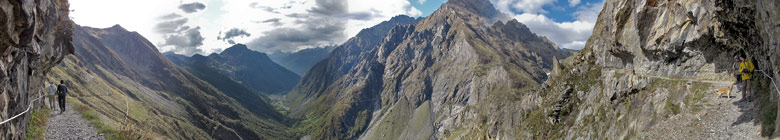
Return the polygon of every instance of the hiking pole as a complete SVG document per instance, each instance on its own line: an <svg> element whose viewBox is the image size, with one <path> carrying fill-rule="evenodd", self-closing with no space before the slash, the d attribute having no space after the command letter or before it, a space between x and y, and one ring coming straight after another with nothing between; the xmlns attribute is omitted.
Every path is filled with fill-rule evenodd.
<svg viewBox="0 0 780 140"><path fill-rule="evenodd" d="M756 70L754 71L758 71L760 72L766 77L768 77L774 86L776 90L776 92L780 94L780 89L779 91L777 85L772 77L765 73L765 71L761 70Z"/></svg>

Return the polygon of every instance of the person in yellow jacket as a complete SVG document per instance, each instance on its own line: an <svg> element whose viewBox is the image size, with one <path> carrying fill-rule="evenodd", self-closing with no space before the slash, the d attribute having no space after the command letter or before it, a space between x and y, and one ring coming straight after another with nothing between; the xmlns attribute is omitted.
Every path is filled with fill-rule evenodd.
<svg viewBox="0 0 780 140"><path fill-rule="evenodd" d="M741 56L740 59L741 62L739 66L739 70L741 73L741 77L743 85L742 91L742 95L743 99L747 99L748 102L752 102L753 97L750 86L752 77L753 76L752 74L754 70L754 66L752 62L748 59L745 59L744 56Z"/></svg>

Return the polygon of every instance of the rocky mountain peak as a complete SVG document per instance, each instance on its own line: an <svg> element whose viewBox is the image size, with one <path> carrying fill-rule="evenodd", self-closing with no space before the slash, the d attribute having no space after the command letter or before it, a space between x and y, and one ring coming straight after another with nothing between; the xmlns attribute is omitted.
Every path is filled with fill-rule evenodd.
<svg viewBox="0 0 780 140"><path fill-rule="evenodd" d="M222 52L219 54L234 54L241 53L249 51L252 51L246 45L242 44L236 44L226 49Z"/></svg>
<svg viewBox="0 0 780 140"><path fill-rule="evenodd" d="M450 0L429 16L412 25L375 27L389 29L378 39L363 39L359 34L356 40L378 42L362 42L342 45L335 49L328 59L313 68L290 93L288 97L288 104L293 104L290 116L311 119L312 130L308 130L314 139L442 139L457 135L462 136L470 134L453 134L448 132L462 132L471 131L469 124L483 123L496 124L498 115L483 116L481 120L469 116L481 116L480 112L501 111L489 106L500 104L510 104L515 99L523 99L521 93L540 86L547 77L545 73L553 68L554 58L565 58L554 46L529 30L525 25L517 21L498 22L504 15L493 7L489 1L467 0ZM495 130L516 130L506 126L505 128L488 128ZM348 117L350 121L338 121ZM356 51L347 53L341 50ZM457 108L472 108L464 110Z"/></svg>
<svg viewBox="0 0 780 140"><path fill-rule="evenodd" d="M106 29L107 30L122 32L131 32L129 31L120 25L118 24L116 24Z"/></svg>
<svg viewBox="0 0 780 140"><path fill-rule="evenodd" d="M415 20L415 18L405 15L398 15L393 17L389 20L391 21L406 20ZM388 21L384 21L382 22L386 22Z"/></svg>
<svg viewBox="0 0 780 140"><path fill-rule="evenodd" d="M487 0L450 0L444 4L429 17L450 18L454 16L459 17L466 18L470 18L483 19L487 21L482 24L487 24L492 23L499 20L509 19L509 16L497 10L491 2Z"/></svg>

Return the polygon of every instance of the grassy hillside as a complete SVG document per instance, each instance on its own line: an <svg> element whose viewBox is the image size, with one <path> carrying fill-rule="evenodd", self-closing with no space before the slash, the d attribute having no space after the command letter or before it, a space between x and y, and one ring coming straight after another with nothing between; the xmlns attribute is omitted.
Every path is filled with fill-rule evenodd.
<svg viewBox="0 0 780 140"><path fill-rule="evenodd" d="M137 33L127 31L120 27L117 26L105 29L98 29L78 26L74 38L76 55L70 56L60 65L54 68L50 74L49 80L53 81L66 80L70 87L73 103L85 106L95 112L94 118L106 126L118 131L130 131L159 138L180 139L269 139L292 139L299 136L284 124L284 118L256 94L239 89L225 90L220 89L230 89L236 83L223 83L219 85L212 85L181 69L166 59L147 41Z"/></svg>
<svg viewBox="0 0 780 140"><path fill-rule="evenodd" d="M70 55L61 65L53 68L48 81L54 81L65 80L70 88L70 99L77 104L82 104L98 112L97 119L105 125L118 130L132 130L142 134L148 134L156 137L179 138L208 138L209 134L190 123L186 123L191 119L182 107L177 105L175 101L184 99L172 97L169 93L151 90L128 78L120 75L116 75L106 70L101 66L96 66L100 71L91 71L85 68L79 60ZM102 77L99 75L111 75L113 76Z"/></svg>

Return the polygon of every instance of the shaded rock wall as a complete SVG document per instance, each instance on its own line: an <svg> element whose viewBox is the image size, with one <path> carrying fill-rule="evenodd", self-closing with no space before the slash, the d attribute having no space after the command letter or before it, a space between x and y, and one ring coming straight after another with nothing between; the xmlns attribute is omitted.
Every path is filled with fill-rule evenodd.
<svg viewBox="0 0 780 140"><path fill-rule="evenodd" d="M758 31L758 34L761 38L761 46L756 46L755 50L759 53L761 53L761 61L757 65L765 70L766 74L770 75L777 82L780 80L780 62L777 60L780 59L780 48L778 48L780 43L780 9L780 1L764 0L760 1L757 1L755 5L756 11L755 15L756 23L756 27ZM777 92L775 85L768 86L770 92L773 96L772 101L779 105L780 105L780 101L777 100L780 93ZM775 120L775 126L774 137L777 137L780 132L780 123L776 123L780 120ZM774 83L779 85L780 83Z"/></svg>
<svg viewBox="0 0 780 140"><path fill-rule="evenodd" d="M71 43L72 23L68 17L68 0L7 0L0 2L0 37L0 72L0 107L0 117L4 120L25 111L32 100L40 96L44 75L54 66L61 62L65 56L73 53L73 47ZM26 125L30 115L26 114L18 118L0 126L0 139L22 139L26 129ZM35 106L40 108L40 103Z"/></svg>

